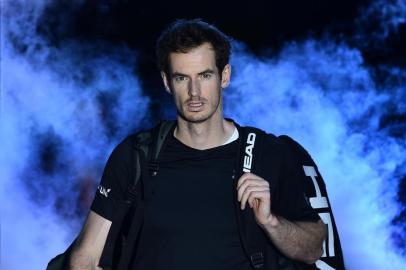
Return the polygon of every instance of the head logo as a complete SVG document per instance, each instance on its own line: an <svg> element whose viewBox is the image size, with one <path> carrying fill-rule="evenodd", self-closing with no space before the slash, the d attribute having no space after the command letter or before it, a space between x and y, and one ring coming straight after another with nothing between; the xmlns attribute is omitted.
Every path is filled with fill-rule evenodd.
<svg viewBox="0 0 406 270"><path fill-rule="evenodd" d="M243 171L246 172L251 172L252 161L254 144L255 144L256 134L254 133L249 133L247 139L247 145L245 149L245 154L244 158Z"/></svg>

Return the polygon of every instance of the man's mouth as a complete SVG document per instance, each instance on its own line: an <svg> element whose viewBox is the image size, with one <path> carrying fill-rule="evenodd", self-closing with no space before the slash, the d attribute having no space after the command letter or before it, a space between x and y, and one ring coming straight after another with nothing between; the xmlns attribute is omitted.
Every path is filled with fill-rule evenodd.
<svg viewBox="0 0 406 270"><path fill-rule="evenodd" d="M191 101L193 102L188 102L187 104L188 110L193 111L198 111L203 108L204 102Z"/></svg>

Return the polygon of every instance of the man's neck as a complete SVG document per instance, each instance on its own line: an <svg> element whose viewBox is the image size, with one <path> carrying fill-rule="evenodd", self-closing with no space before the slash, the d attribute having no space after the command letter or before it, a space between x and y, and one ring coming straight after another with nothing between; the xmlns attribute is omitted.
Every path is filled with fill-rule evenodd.
<svg viewBox="0 0 406 270"><path fill-rule="evenodd" d="M188 122L182 119L178 118L177 125L174 132L174 136L183 143L188 146L197 149L202 150L211 148L216 147L221 145L233 134L235 127L233 123L226 120L222 118L217 121L207 121L200 123L196 123Z"/></svg>

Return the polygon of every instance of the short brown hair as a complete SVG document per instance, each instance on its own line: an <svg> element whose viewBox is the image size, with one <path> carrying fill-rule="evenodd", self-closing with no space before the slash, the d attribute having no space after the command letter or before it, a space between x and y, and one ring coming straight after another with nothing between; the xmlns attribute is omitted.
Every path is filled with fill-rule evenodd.
<svg viewBox="0 0 406 270"><path fill-rule="evenodd" d="M158 68L170 77L169 68L169 53L176 52L186 53L192 49L197 47L207 42L211 44L215 52L216 65L219 71L220 75L226 64L228 64L231 52L231 39L214 26L199 19L194 19L190 20L180 19L171 24L163 31L158 39L156 47L156 53Z"/></svg>

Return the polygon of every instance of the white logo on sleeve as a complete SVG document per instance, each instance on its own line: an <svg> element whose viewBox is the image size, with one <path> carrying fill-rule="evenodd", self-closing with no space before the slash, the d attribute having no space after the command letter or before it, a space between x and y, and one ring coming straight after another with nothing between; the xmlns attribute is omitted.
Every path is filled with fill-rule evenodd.
<svg viewBox="0 0 406 270"><path fill-rule="evenodd" d="M108 195L108 194L111 190L112 189L107 189L101 185L100 184L97 188L101 194L105 196L107 199Z"/></svg>

